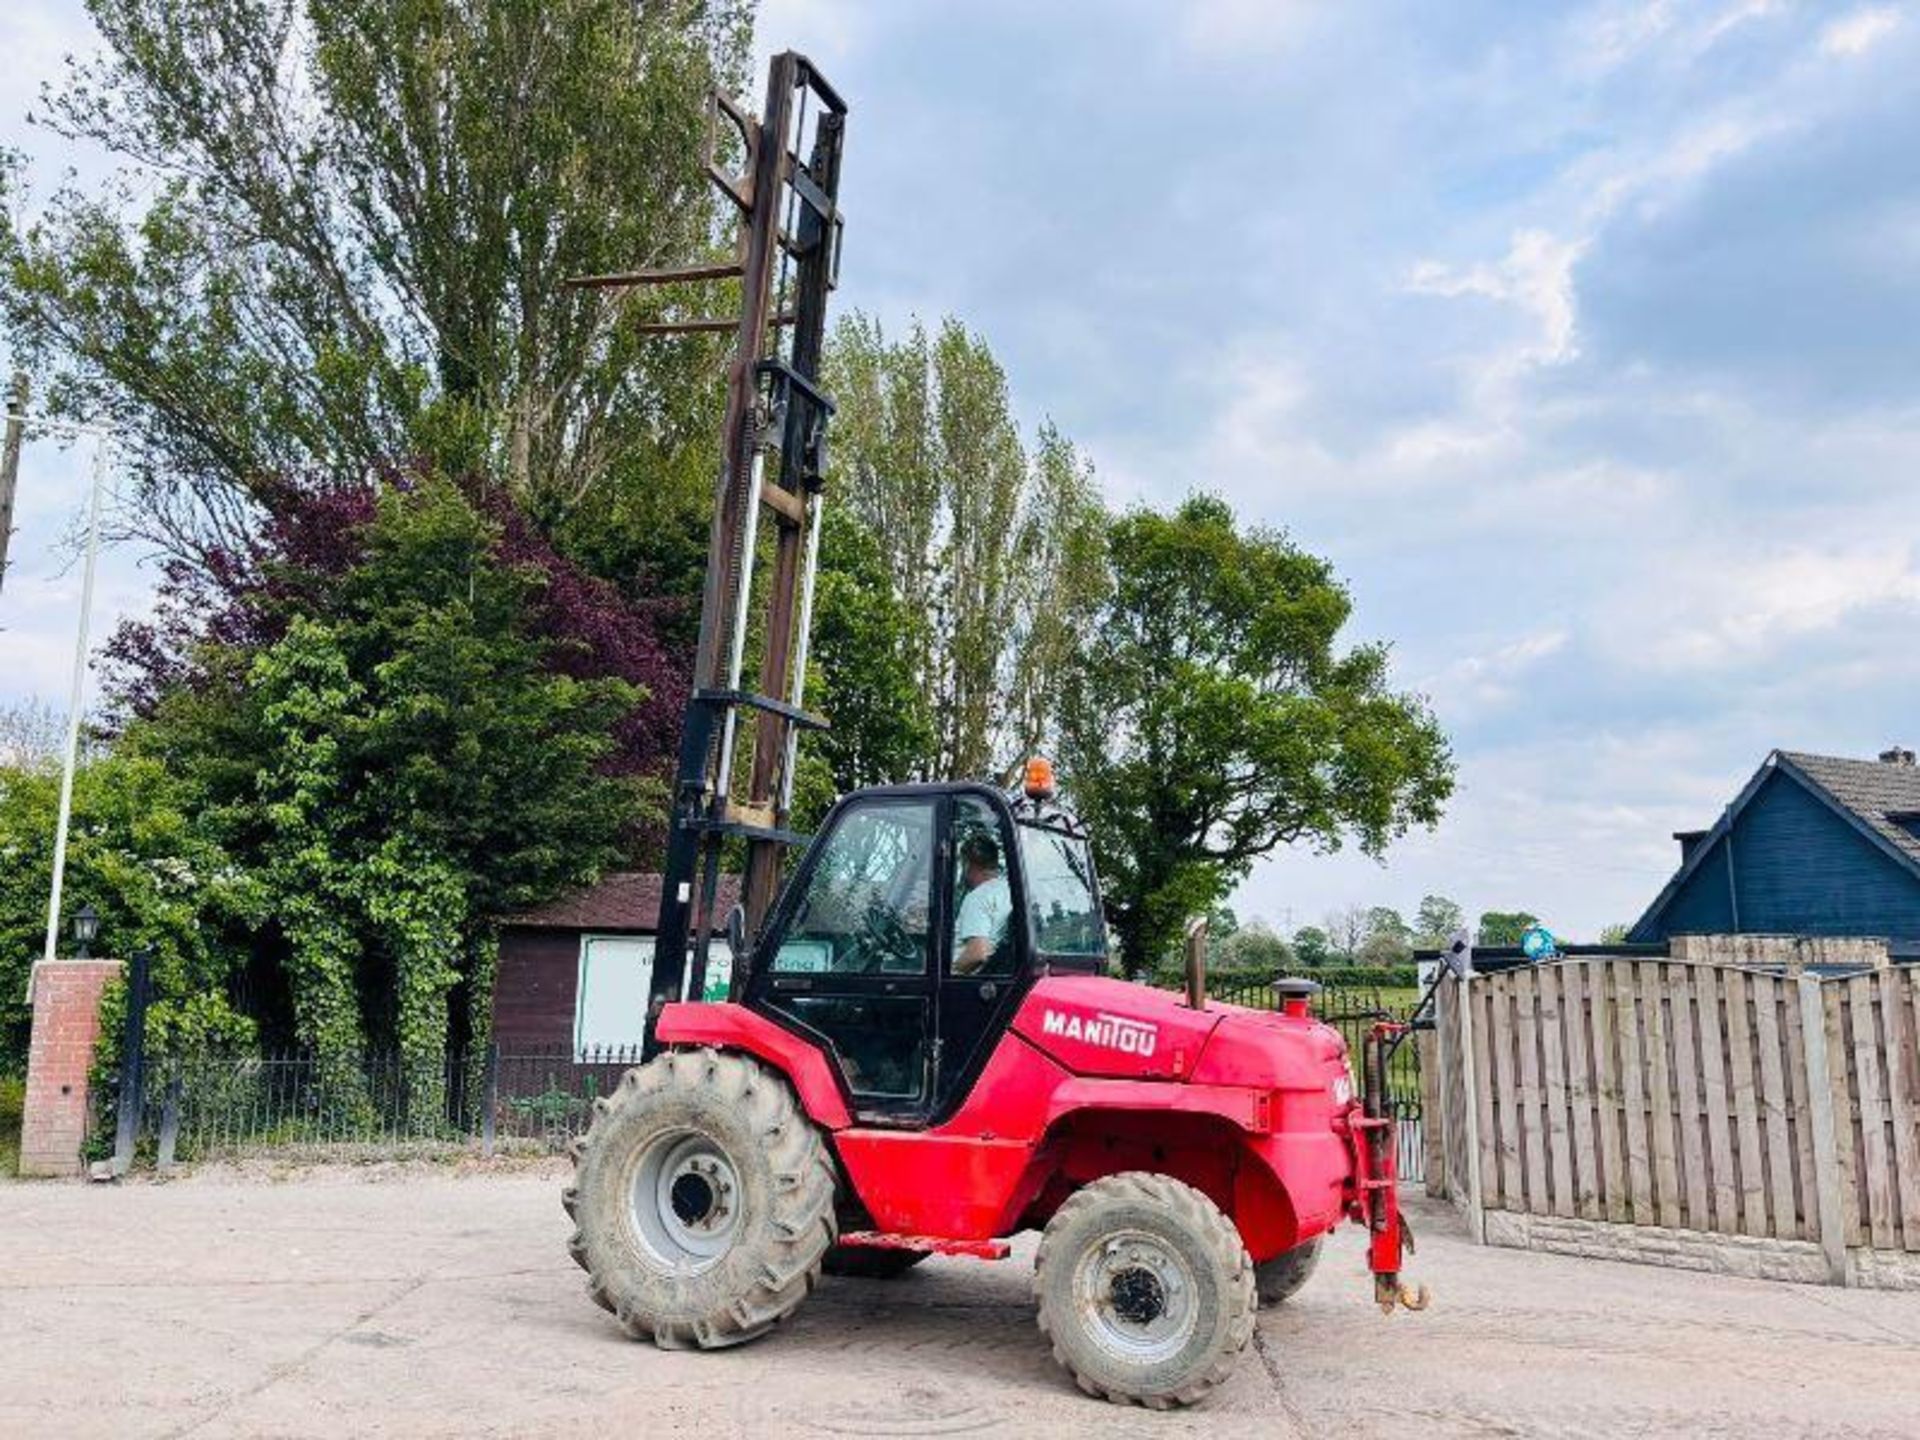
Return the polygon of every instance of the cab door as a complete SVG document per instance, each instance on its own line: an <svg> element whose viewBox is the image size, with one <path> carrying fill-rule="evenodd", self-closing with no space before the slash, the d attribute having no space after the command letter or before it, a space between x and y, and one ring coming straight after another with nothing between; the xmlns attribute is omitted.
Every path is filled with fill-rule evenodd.
<svg viewBox="0 0 1920 1440"><path fill-rule="evenodd" d="M824 837L813 847L776 919L749 985L748 1004L814 1039L833 1060L860 1117L902 1123L923 1117L934 1093L933 1005L940 881L941 798L933 793L881 794L852 799L837 810Z"/></svg>
<svg viewBox="0 0 1920 1440"><path fill-rule="evenodd" d="M961 791L948 797L943 848L944 925L939 939L935 1111L942 1118L959 1106L1007 1028L1029 974L1023 886L1013 828L1003 806L986 793Z"/></svg>

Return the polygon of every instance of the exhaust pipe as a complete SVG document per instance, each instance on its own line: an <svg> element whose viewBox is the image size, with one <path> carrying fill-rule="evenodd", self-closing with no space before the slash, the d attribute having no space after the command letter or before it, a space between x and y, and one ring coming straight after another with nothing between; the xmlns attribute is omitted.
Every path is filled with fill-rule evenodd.
<svg viewBox="0 0 1920 1440"><path fill-rule="evenodd" d="M1187 1006L1196 1010L1204 1010L1206 1003L1206 952L1208 921L1206 915L1192 917L1188 923L1185 934L1185 981Z"/></svg>

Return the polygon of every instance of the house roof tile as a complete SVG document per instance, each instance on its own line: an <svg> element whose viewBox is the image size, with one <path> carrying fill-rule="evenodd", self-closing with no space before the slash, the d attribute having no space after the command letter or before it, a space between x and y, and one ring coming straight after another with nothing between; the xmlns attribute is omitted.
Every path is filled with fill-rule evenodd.
<svg viewBox="0 0 1920 1440"><path fill-rule="evenodd" d="M1898 822L1896 818L1920 813L1920 766L1877 760L1859 760L1783 751L1782 756L1889 844L1920 865L1920 836Z"/></svg>
<svg viewBox="0 0 1920 1440"><path fill-rule="evenodd" d="M648 872L611 872L589 887L564 894L543 905L505 917L506 926L594 931L630 931L651 932L657 929L664 882L659 874ZM713 917L715 934L723 930L725 917L737 901L738 881L734 876L721 876Z"/></svg>

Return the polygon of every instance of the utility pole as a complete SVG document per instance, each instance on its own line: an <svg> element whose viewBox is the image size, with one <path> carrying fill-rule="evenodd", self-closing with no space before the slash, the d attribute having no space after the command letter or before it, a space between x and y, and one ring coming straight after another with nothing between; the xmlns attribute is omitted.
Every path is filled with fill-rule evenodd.
<svg viewBox="0 0 1920 1440"><path fill-rule="evenodd" d="M29 377L25 370L16 370L12 378L4 436L4 447L0 451L0 588L4 587L7 568L18 472L23 444L27 406L29 401Z"/></svg>
<svg viewBox="0 0 1920 1440"><path fill-rule="evenodd" d="M64 873L84 700L88 639L98 551L102 499L109 458L109 437L103 432L98 435L92 475L80 612L69 698L69 706L43 958L51 963L57 955Z"/></svg>

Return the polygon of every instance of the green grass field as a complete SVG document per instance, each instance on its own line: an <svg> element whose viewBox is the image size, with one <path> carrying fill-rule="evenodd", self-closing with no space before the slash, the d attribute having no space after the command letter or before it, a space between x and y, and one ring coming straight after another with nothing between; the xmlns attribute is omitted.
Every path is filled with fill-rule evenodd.
<svg viewBox="0 0 1920 1440"><path fill-rule="evenodd" d="M1357 1066L1359 1043L1367 1028L1365 1019L1353 1018L1362 1005L1377 1004L1397 1018L1408 1018L1423 994L1416 986L1365 991L1345 989L1317 997L1316 1014L1336 1024L1350 1042L1350 1065ZM1389 1071L1389 1089L1397 1097L1410 1098L1418 1094L1420 1083L1419 1065L1414 1039L1408 1038L1396 1049Z"/></svg>
<svg viewBox="0 0 1920 1440"><path fill-rule="evenodd" d="M1371 1004L1376 996L1378 1003L1396 1016L1406 1016L1418 1004L1422 993L1418 988L1408 987L1360 991L1342 989L1320 999L1324 1002L1332 1001L1331 1007L1323 1003L1317 1004L1316 1009L1330 1012L1332 1007L1343 1009L1351 1007L1357 1008L1363 997Z"/></svg>

